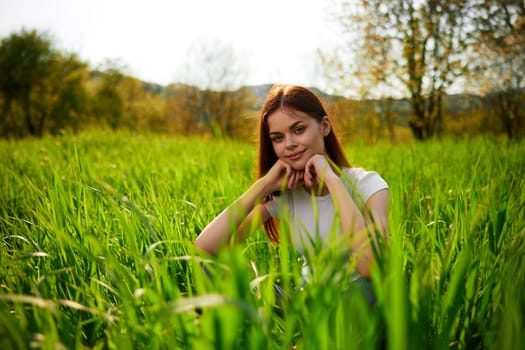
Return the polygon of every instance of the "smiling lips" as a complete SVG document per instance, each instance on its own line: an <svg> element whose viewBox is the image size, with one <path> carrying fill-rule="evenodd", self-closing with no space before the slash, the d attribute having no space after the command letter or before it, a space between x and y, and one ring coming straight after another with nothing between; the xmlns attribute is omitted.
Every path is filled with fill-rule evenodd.
<svg viewBox="0 0 525 350"><path fill-rule="evenodd" d="M301 158L305 151L305 150L297 152L291 154L287 156L287 158L293 161L297 160Z"/></svg>

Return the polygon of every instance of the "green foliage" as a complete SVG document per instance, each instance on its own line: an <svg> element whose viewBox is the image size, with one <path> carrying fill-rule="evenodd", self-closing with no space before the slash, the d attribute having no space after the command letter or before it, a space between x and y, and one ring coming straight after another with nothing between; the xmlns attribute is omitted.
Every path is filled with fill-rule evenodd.
<svg viewBox="0 0 525 350"><path fill-rule="evenodd" d="M6 95L15 98L23 95L35 85L50 74L48 65L53 59L53 53L51 41L47 36L39 34L35 31L24 31L13 34L9 37L2 40L0 47L0 69L3 73L0 77L0 87Z"/></svg>
<svg viewBox="0 0 525 350"><path fill-rule="evenodd" d="M54 52L51 46L51 40L35 31L23 31L19 34L16 33L7 38L3 39L0 45L0 91L3 95L4 99L4 104L0 118L6 120L14 102L18 103L21 107L23 111L24 124L27 125L28 132L33 135L39 133L40 118L35 119L30 110L31 104L30 100L32 91L40 84L49 79L52 70L51 66L54 58Z"/></svg>
<svg viewBox="0 0 525 350"><path fill-rule="evenodd" d="M34 30L28 31L23 30L19 33L14 33L0 42L0 94L3 98L3 105L0 116L0 136L41 136L47 131L56 132L66 126L77 129L83 121L82 117L86 109L87 95L85 88L85 82L87 78L87 65L80 61L74 54L64 54L53 48L52 41L47 35L39 33Z"/></svg>
<svg viewBox="0 0 525 350"><path fill-rule="evenodd" d="M523 90L525 66L525 8L522 2L511 1L459 0L440 1L428 0L415 1L411 0L387 1L376 0L346 1L335 1L330 4L331 17L341 28L341 45L336 51L332 48L321 54L322 65L334 91L344 91L363 97L405 97L410 104L409 125L415 138L424 140L438 136L454 134L458 130L463 136L482 123L481 127L497 134L502 125L508 138L521 138L524 134ZM447 101L458 88L462 90L461 100L468 103L470 92L490 102L480 108L492 115L488 119L496 119L500 125L490 124L472 112L462 120L463 128L454 130L461 113L453 113L453 119L445 120Z"/></svg>
<svg viewBox="0 0 525 350"><path fill-rule="evenodd" d="M96 128L182 135L193 135L251 141L257 128L258 107L270 85L237 88L233 81L238 77L224 53L217 52L218 60L211 51L204 57L211 62L208 83L222 81L222 89L214 84L203 87L174 83L165 87L141 81L127 74L125 64L110 60L94 70L74 54L62 52L55 48L52 39L45 33L23 30L11 34L0 41L0 137L6 138L37 137ZM357 100L328 95L314 89L326 101L334 121L352 142L374 143L387 138L393 142L406 142L414 138L410 131L423 130L421 124L427 124L427 136L436 133L446 136L475 136L481 134L506 135L510 138L521 138L524 134L524 108L519 65L514 66L488 64L493 67L500 67L504 71L492 73L492 77L513 77L487 96L469 95L446 95L443 86L436 93L419 89L415 100L386 98L375 100L367 93L362 94L363 99ZM357 68L368 67L373 74L365 79L359 74L339 74L343 66L336 65L337 77L357 79L363 91L370 91L370 84L381 89L387 70L381 65L389 63L404 69L403 61L389 59L375 50L373 55L366 55L366 66L356 61ZM515 27L507 35L523 35L516 31L522 22L516 14ZM393 12L380 1L373 4L381 7L389 17ZM382 48L367 39L367 48L374 50ZM516 45L512 45L511 53L522 53ZM227 75L232 81L219 78L218 73ZM418 79L421 81L440 81L440 79ZM413 119L418 113L420 120L415 124ZM421 12L421 20L430 18ZM430 118L436 122L421 122ZM506 71L511 68L515 70L512 74ZM441 20L442 16L429 16ZM497 49L494 56L501 57ZM515 56L509 55L507 59L513 60ZM500 15L507 12L498 9ZM433 61L445 61L435 57ZM463 75L457 71L454 76ZM515 81L517 86L508 84Z"/></svg>
<svg viewBox="0 0 525 350"><path fill-rule="evenodd" d="M0 227L2 250L0 257L0 346L7 348L144 348L255 349L299 347L308 349L417 348L481 348L504 349L523 348L525 264L525 167L523 142L503 143L487 139L454 142L448 140L398 146L348 147L351 162L376 170L385 176L391 187L390 241L372 278L378 303L371 307L352 283L352 270L337 256L337 246L316 257L311 264L314 275L310 283L302 284L301 259L286 240L279 249L269 244L261 230L255 230L244 244L228 249L215 258L196 253L192 243L204 225L248 187L253 178L254 146L242 143L101 132L17 142L0 141ZM273 284L280 285L284 296L277 302Z"/></svg>

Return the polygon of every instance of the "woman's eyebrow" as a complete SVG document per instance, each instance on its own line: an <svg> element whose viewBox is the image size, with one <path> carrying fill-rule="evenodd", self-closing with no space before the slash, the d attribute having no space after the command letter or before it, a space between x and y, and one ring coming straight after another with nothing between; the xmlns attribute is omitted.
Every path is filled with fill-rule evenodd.
<svg viewBox="0 0 525 350"><path fill-rule="evenodd" d="M303 122L304 121L300 120L295 122L289 127L290 130L294 129L297 125Z"/></svg>
<svg viewBox="0 0 525 350"><path fill-rule="evenodd" d="M303 122L304 121L301 120L297 121L293 123L289 126L289 130L290 130L294 129L297 125ZM270 135L275 134L281 134L281 132L277 131L270 131L269 133Z"/></svg>

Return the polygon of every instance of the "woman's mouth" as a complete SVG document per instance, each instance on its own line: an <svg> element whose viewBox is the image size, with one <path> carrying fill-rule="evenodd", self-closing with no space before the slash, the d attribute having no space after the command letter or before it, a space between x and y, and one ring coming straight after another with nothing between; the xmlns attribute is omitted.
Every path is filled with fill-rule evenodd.
<svg viewBox="0 0 525 350"><path fill-rule="evenodd" d="M297 160L301 158L305 151L304 150L302 151L296 152L291 154L287 156L287 158L293 161Z"/></svg>

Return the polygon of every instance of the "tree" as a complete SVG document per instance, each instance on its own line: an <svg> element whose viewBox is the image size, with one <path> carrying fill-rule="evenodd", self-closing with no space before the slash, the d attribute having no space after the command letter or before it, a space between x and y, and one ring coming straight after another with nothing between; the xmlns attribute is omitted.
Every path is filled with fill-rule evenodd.
<svg viewBox="0 0 525 350"><path fill-rule="evenodd" d="M189 48L186 61L182 66L178 79L187 85L179 85L180 90L171 98L184 97L177 100L187 114L179 112L180 116L185 115L179 121L185 125L182 129L187 129L189 124L206 126L210 134L216 137L234 137L238 125L243 123L249 109L255 102L255 98L245 89L240 89L246 77L246 70L231 44L216 40L205 40L201 39Z"/></svg>
<svg viewBox="0 0 525 350"><path fill-rule="evenodd" d="M39 116L39 120L46 121L47 125L43 128L53 133L66 129L71 129L76 132L85 124L88 105L88 97L86 86L89 75L87 64L79 60L75 54L65 55L61 54L57 54L54 66L50 77L37 85L33 92L31 101L34 114Z"/></svg>
<svg viewBox="0 0 525 350"><path fill-rule="evenodd" d="M37 33L35 30L29 31L23 30L22 32L12 34L8 37L2 40L0 44L0 91L3 95L4 99L4 103L1 116L2 120L6 120L14 102L19 103L23 111L24 121L28 132L32 135L41 135L43 129L44 119L33 116L31 112L31 95L35 88L49 79L52 74L55 61L56 53L52 48L51 41L46 35Z"/></svg>
<svg viewBox="0 0 525 350"><path fill-rule="evenodd" d="M100 80L99 86L92 101L92 108L98 122L101 123L107 123L111 129L115 130L121 127L124 116L124 101L118 89L119 86L125 78L123 71L124 68L117 62L109 60L102 64L102 65L98 70L93 73L97 80Z"/></svg>
<svg viewBox="0 0 525 350"><path fill-rule="evenodd" d="M202 129L203 122L199 122L199 117L201 105L200 100L200 91L198 87L192 85L182 84L171 84L167 86L166 102L166 106L170 128L173 133L178 133L187 135L192 134L197 134L202 133Z"/></svg>
<svg viewBox="0 0 525 350"><path fill-rule="evenodd" d="M506 133L509 138L525 136L525 110L523 102L525 95L525 3L521 1L501 1L479 1L476 7L477 14L475 23L479 33L476 54L470 58L476 65L476 74L471 77L476 81L481 82L480 91L487 95L493 108L491 112L499 118Z"/></svg>
<svg viewBox="0 0 525 350"><path fill-rule="evenodd" d="M148 85L142 81L129 75L127 71L127 67L118 60L109 60L104 61L92 74L94 82L92 104L92 110L99 124L109 126L112 130L123 129L141 131L147 130L159 132L166 132L167 121L166 114L166 105L162 89L152 84Z"/></svg>
<svg viewBox="0 0 525 350"><path fill-rule="evenodd" d="M2 135L9 135L22 136L26 134L34 136L40 136L47 130L56 131L72 124L77 129L86 110L87 96L85 85L87 78L87 64L81 61L73 54L65 54L53 48L51 39L45 34L41 34L34 30L30 31L23 30L19 33L14 33L0 42L0 93L3 97L3 104L0 117Z"/></svg>
<svg viewBox="0 0 525 350"><path fill-rule="evenodd" d="M345 1L337 10L337 18L345 38L346 47L339 56L326 55L324 60L329 69L338 76L346 87L358 85L362 90L377 97L393 96L399 92L409 97L414 115L409 123L415 136L423 141L439 133L442 119L442 99L448 88L464 73L468 63L462 54L468 45L471 32L468 1L450 0L439 1L431 0L414 1L410 0L383 1L379 0L362 0L357 7L355 1ZM354 53L349 57L348 52Z"/></svg>
<svg viewBox="0 0 525 350"><path fill-rule="evenodd" d="M166 103L163 94L146 91L145 83L133 77L125 76L121 81L117 88L118 93L123 103L123 118L120 124L126 129L140 131L147 130L159 132L166 132L165 128L167 120L166 115Z"/></svg>

